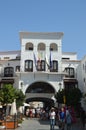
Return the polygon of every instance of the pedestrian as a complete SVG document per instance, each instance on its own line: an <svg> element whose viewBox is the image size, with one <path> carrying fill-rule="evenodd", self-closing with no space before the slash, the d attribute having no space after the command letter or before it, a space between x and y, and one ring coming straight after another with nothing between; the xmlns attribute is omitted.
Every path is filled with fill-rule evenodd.
<svg viewBox="0 0 86 130"><path fill-rule="evenodd" d="M67 130L71 130L72 121L72 117L69 111L70 110L66 110L66 122Z"/></svg>
<svg viewBox="0 0 86 130"><path fill-rule="evenodd" d="M49 114L50 118L50 130L54 130L55 122L55 117L56 115L54 107L53 109L52 107Z"/></svg>
<svg viewBox="0 0 86 130"><path fill-rule="evenodd" d="M81 111L80 116L83 127L84 128L85 128L85 124L86 114L84 110L83 109L82 107Z"/></svg>
<svg viewBox="0 0 86 130"><path fill-rule="evenodd" d="M61 126L58 126L62 129L60 130L64 130L65 124L65 112L63 106L60 111L58 113L59 121L59 125Z"/></svg>

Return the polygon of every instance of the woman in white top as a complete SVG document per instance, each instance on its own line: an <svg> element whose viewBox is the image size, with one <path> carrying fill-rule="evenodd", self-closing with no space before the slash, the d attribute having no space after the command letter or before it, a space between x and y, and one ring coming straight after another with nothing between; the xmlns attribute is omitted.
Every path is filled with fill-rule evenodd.
<svg viewBox="0 0 86 130"><path fill-rule="evenodd" d="M50 130L54 130L55 122L55 118L56 114L54 108L51 108L50 115L49 113L50 117Z"/></svg>

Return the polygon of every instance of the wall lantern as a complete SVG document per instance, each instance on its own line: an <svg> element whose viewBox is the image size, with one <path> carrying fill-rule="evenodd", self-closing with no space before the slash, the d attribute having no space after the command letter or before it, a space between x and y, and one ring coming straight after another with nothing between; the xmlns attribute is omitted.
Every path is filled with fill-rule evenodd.
<svg viewBox="0 0 86 130"><path fill-rule="evenodd" d="M21 82L21 89L23 89L23 82Z"/></svg>
<svg viewBox="0 0 86 130"><path fill-rule="evenodd" d="M61 90L62 83L60 81L59 84L59 90Z"/></svg>

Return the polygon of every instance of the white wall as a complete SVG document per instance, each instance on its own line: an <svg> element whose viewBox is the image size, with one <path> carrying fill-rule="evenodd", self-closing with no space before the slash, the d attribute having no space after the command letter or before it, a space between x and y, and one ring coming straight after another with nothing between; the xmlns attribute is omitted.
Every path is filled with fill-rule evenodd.
<svg viewBox="0 0 86 130"><path fill-rule="evenodd" d="M78 74L77 73L78 76L79 86L82 92L86 93L86 57L85 55L81 61L81 62L80 66L77 68Z"/></svg>

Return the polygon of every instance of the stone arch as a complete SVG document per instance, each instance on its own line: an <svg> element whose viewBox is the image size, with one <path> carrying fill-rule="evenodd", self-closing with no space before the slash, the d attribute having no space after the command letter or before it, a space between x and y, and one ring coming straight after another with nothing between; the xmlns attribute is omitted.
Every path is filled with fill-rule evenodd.
<svg viewBox="0 0 86 130"><path fill-rule="evenodd" d="M27 86L26 93L55 93L55 91L54 87L50 84L46 82L40 81L39 81L32 83L28 88Z"/></svg>
<svg viewBox="0 0 86 130"><path fill-rule="evenodd" d="M29 86L28 86L25 93L26 97L26 101L27 103L36 101L39 102L40 102L40 101L44 103L44 104L45 109L48 105L49 109L51 106L54 106L54 99L52 98L54 95L56 91L55 90L53 86L49 83L41 81L38 81L33 83Z"/></svg>

